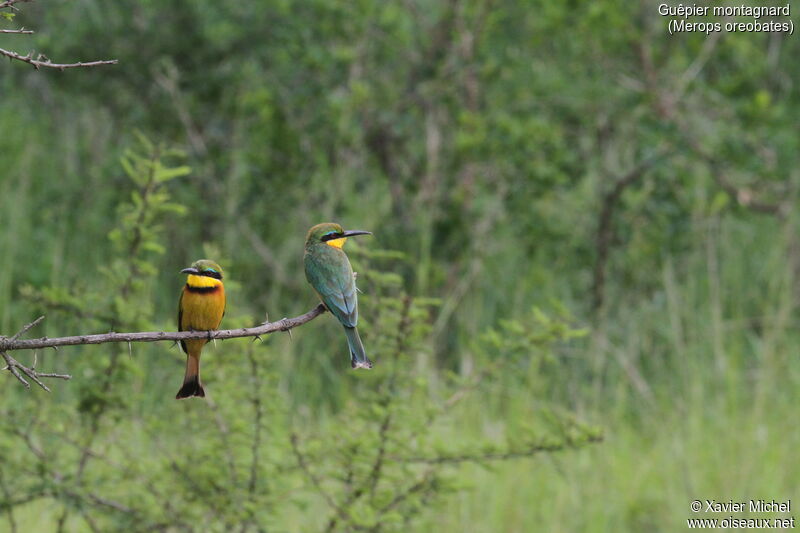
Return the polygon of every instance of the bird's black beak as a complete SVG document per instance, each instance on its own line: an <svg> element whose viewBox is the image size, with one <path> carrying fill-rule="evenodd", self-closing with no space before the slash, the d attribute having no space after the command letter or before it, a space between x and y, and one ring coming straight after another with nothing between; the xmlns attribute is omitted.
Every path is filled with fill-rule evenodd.
<svg viewBox="0 0 800 533"><path fill-rule="evenodd" d="M350 237L360 235L372 235L372 233L368 231L358 230L351 230L347 231L344 231L342 235L345 237Z"/></svg>
<svg viewBox="0 0 800 533"><path fill-rule="evenodd" d="M191 267L181 270L181 273L194 274L199 274L199 272L196 268L192 267Z"/></svg>

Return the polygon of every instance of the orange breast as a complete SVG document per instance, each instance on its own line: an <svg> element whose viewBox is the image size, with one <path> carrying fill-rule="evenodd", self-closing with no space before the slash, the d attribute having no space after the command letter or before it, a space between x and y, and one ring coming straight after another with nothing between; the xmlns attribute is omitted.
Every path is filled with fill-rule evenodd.
<svg viewBox="0 0 800 533"><path fill-rule="evenodd" d="M220 284L218 288L210 292L193 292L184 287L181 303L181 322L179 326L181 331L192 330L214 330L218 329L225 310L225 296L224 287ZM187 351L195 353L208 341L205 340L186 341Z"/></svg>

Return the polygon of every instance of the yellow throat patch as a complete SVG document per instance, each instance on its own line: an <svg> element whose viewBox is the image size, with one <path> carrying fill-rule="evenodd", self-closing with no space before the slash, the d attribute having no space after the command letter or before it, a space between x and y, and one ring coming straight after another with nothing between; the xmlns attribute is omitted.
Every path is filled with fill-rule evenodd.
<svg viewBox="0 0 800 533"><path fill-rule="evenodd" d="M325 243L336 248L342 249L347 239L346 237L341 237L343 238L329 240Z"/></svg>
<svg viewBox="0 0 800 533"><path fill-rule="evenodd" d="M211 277L206 276L202 276L190 274L187 279L187 283L190 287L199 288L215 287L220 285L223 283L221 281Z"/></svg>

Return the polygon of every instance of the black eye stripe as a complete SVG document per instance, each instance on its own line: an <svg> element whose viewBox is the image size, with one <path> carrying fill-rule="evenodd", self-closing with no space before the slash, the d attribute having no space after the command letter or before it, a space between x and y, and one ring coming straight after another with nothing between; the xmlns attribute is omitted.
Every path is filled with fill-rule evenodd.
<svg viewBox="0 0 800 533"><path fill-rule="evenodd" d="M332 240L336 239L341 238L343 237L343 233L328 233L330 234L326 234L321 238L322 242L327 242L328 240Z"/></svg>
<svg viewBox="0 0 800 533"><path fill-rule="evenodd" d="M221 273L214 271L201 271L199 274L203 276L210 277L217 279L222 279L222 277Z"/></svg>

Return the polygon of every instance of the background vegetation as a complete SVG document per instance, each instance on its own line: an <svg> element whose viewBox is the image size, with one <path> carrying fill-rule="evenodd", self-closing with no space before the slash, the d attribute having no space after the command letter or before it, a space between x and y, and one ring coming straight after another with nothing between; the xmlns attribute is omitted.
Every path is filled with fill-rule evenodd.
<svg viewBox="0 0 800 533"><path fill-rule="evenodd" d="M191 530L683 531L691 499L797 499L798 302L798 40L783 34L668 35L656 2L513 2L504 0L243 2L76 0L30 3L6 27L35 28L35 36L0 35L0 47L42 51L61 61L118 58L119 66L40 73L16 61L0 67L0 303L0 332L10 335L43 311L48 316L35 335L173 328L181 269L200 256L215 258L226 268L229 304L224 326L235 327L302 313L317 303L302 274L302 243L308 226L329 219L376 235L348 245L362 291L362 335L376 369L351 373L342 332L329 315L265 342L225 341L203 354L207 401L172 401L182 375L183 356L168 345L78 347L37 354L39 369L71 372L73 381L53 383L53 394L25 389L7 374L0 390L0 530L32 531Z"/></svg>

